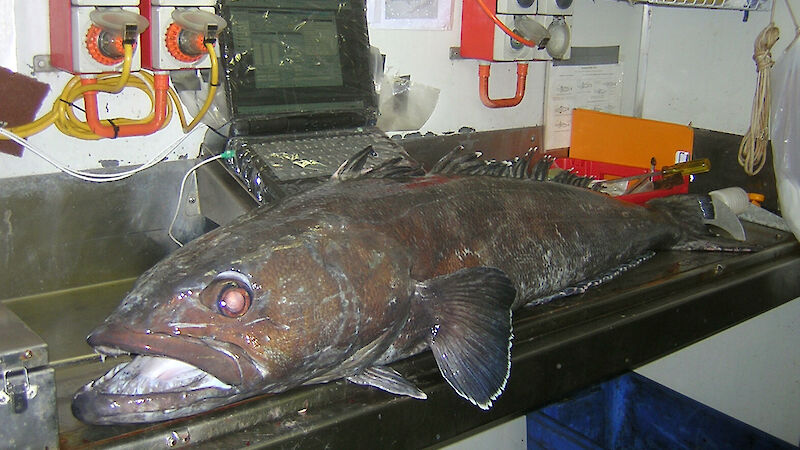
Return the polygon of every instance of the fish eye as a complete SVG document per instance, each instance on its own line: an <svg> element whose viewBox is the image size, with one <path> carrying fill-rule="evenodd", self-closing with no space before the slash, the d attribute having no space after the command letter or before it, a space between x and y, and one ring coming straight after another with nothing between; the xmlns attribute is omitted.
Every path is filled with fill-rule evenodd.
<svg viewBox="0 0 800 450"><path fill-rule="evenodd" d="M211 309L229 318L237 318L243 316L249 309L251 305L253 297L251 285L247 279L243 274L236 272L223 272L216 277L200 294L200 298L202 303Z"/></svg>
<svg viewBox="0 0 800 450"><path fill-rule="evenodd" d="M224 316L231 317L241 317L250 307L250 293L245 289L240 287L235 283L230 283L219 291L217 298L217 308Z"/></svg>

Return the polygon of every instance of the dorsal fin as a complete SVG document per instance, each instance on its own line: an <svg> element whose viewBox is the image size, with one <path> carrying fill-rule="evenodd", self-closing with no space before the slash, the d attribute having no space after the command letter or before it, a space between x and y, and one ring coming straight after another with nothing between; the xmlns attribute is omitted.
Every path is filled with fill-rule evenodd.
<svg viewBox="0 0 800 450"><path fill-rule="evenodd" d="M554 177L549 178L550 170L556 158L551 155L546 155L534 164L529 173L528 168L532 159L531 151L527 152L524 156L504 161L478 159L482 156L481 152L467 152L463 146L458 146L439 160L429 174L448 175L472 175L502 177L520 179L532 179L538 181L548 181L588 188L592 187L593 178L580 176L574 173L572 169L559 171Z"/></svg>
<svg viewBox="0 0 800 450"><path fill-rule="evenodd" d="M593 184L595 178L588 176L576 175L574 168L563 170L558 170L554 176L550 177L550 170L556 158L551 155L546 155L535 164L532 177L538 181L548 181L576 186L589 189L596 189L601 186L598 184Z"/></svg>
<svg viewBox="0 0 800 450"><path fill-rule="evenodd" d="M381 178L404 179L416 176L423 176L424 172L420 165L403 152L399 153L399 156L388 159L370 168L365 168L366 163L370 157L379 157L372 145L365 148L343 162L337 170L332 176L333 180L343 181L364 178Z"/></svg>
<svg viewBox="0 0 800 450"><path fill-rule="evenodd" d="M482 153L466 151L463 146L458 146L438 161L435 166L431 169L430 174L443 175L472 175L505 177L521 179L528 179L530 176L527 170L531 159L530 151L522 157L517 157L512 160L507 161L489 160L481 160Z"/></svg>

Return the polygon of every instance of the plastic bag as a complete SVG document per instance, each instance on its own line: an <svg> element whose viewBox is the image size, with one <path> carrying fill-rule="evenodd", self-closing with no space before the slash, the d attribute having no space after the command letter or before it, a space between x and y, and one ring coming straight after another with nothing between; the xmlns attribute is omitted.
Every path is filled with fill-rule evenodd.
<svg viewBox="0 0 800 450"><path fill-rule="evenodd" d="M771 79L772 90L771 117L771 130L770 135L772 142L774 171L782 214L797 239L800 240L800 44L796 37L773 67Z"/></svg>
<svg viewBox="0 0 800 450"><path fill-rule="evenodd" d="M384 77L379 94L379 110L380 114L376 126L383 131L411 131L418 130L425 124L432 114L437 104L439 95L439 89L421 84L412 82L410 76Z"/></svg>
<svg viewBox="0 0 800 450"><path fill-rule="evenodd" d="M202 82L200 76L194 71L172 71L171 75L171 79L181 101L189 113L193 117L197 114L206 100L210 86L208 81ZM221 73L220 78L220 85L217 90L213 101L208 110L201 120L201 122L215 129L224 126L230 119L228 109L227 98L224 85L225 81Z"/></svg>

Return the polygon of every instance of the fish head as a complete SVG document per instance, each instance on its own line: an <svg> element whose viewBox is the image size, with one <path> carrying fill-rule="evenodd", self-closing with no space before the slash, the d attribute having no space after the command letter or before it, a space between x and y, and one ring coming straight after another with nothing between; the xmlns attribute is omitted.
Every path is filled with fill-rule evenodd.
<svg viewBox="0 0 800 450"><path fill-rule="evenodd" d="M73 400L73 413L84 422L101 424L161 421L191 415L258 394L279 392L321 377L331 379L347 375L347 369L356 367L353 355L366 344L399 328L408 313L407 301L413 289L409 274L409 261L377 236L316 227L259 243L252 242L248 229L221 229L204 236L173 253L142 275L117 309L86 340L97 351L105 355L135 354L132 362L120 364L104 376L80 389ZM350 366L341 367L349 359Z"/></svg>

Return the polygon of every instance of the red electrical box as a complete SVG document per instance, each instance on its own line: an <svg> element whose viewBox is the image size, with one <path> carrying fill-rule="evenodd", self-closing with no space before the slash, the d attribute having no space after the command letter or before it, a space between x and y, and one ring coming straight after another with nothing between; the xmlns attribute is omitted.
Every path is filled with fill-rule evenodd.
<svg viewBox="0 0 800 450"><path fill-rule="evenodd" d="M150 22L150 27L142 36L142 67L155 70L167 70L209 68L210 62L204 44L205 38L209 33L215 37L226 25L225 20L215 14L215 0L141 0L140 8L143 14Z"/></svg>
<svg viewBox="0 0 800 450"><path fill-rule="evenodd" d="M462 9L461 44L460 52L462 57L487 61L524 61L535 60L568 59L570 54L569 47L572 22L572 1L557 0L465 0ZM537 47L525 46L510 36L496 24L491 16L495 17L510 30L541 45ZM549 34L548 40L537 39L541 32ZM559 8L556 3L561 4L565 8Z"/></svg>
<svg viewBox="0 0 800 450"><path fill-rule="evenodd" d="M148 25L147 19L139 15L138 0L49 0L51 63L54 67L76 74L86 74L119 71L122 66L122 41L126 28L131 33L136 33L137 42L134 46L134 53L130 70L137 70L141 67L138 48L138 36Z"/></svg>

